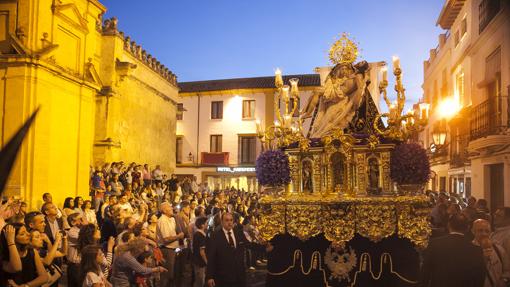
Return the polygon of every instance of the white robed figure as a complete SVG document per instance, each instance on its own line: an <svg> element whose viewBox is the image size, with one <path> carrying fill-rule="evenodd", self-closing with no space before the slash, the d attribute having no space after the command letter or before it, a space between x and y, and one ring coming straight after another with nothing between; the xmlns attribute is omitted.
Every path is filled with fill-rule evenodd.
<svg viewBox="0 0 510 287"><path fill-rule="evenodd" d="M351 120L362 101L363 94L366 87L366 71L369 65L364 61L357 64L355 69L351 63L342 63L335 65L327 77L323 88L316 93L311 97L302 113L304 118L312 116L314 110L318 104L318 109L316 117L311 128L310 138L321 138L337 130L346 128Z"/></svg>

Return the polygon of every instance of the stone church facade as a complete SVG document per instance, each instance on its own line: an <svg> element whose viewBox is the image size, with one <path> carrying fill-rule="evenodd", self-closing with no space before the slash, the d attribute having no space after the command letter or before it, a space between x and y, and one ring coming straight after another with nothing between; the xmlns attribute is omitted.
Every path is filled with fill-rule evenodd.
<svg viewBox="0 0 510 287"><path fill-rule="evenodd" d="M176 104L178 100L178 87L175 75L155 58L117 29L117 19L102 20L106 8L96 0L8 0L0 2L0 104L1 144L5 144L13 134L36 108L40 106L40 112L23 145L7 186L7 194L18 195L25 199L32 199L28 207L36 207L40 205L43 192L50 192L60 205L67 196L88 196L90 167L113 161L148 163L153 166L159 163L164 171L173 172L175 164Z"/></svg>

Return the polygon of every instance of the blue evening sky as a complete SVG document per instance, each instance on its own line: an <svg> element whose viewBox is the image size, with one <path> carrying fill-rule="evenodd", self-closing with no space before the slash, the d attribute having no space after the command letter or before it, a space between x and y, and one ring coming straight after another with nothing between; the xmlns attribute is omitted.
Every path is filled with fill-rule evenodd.
<svg viewBox="0 0 510 287"><path fill-rule="evenodd" d="M143 1L126 0L101 0L108 9L105 18L115 16L119 18L119 29L123 31L177 75L180 82L189 81L264 76L273 75L276 67L280 67L284 74L312 73L315 67L329 65L327 53L330 46L339 34L346 31L360 44L361 58L368 61L386 61L391 64L391 55L400 55L408 99L414 103L422 95L423 61L428 58L429 50L437 45L437 38L442 29L435 25L444 0L300 0L292 1L270 0L150 0Z"/></svg>

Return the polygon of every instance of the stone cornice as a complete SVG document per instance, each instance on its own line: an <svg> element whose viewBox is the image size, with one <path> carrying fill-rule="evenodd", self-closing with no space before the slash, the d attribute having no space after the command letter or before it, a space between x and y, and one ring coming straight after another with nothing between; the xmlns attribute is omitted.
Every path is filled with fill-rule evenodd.
<svg viewBox="0 0 510 287"><path fill-rule="evenodd" d="M70 81L74 82L80 85L86 86L97 91L101 90L100 86L84 79L82 75L60 66L52 61L51 59L45 59L41 60L34 57L23 55L15 55L17 56L8 55L8 57L2 56L0 54L0 66L8 66L12 67L19 66L33 66L44 69L51 73L58 75L63 78Z"/></svg>

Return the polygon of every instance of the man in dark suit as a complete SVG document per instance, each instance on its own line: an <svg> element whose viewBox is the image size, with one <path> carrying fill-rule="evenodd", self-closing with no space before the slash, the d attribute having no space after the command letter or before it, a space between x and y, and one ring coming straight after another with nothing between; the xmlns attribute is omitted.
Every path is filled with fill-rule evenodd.
<svg viewBox="0 0 510 287"><path fill-rule="evenodd" d="M45 221L46 225L44 231L52 245L55 241L55 237L56 233L62 233L64 229L63 220L57 217L58 211L55 205L51 202L45 202L41 208L41 212L45 215Z"/></svg>
<svg viewBox="0 0 510 287"><path fill-rule="evenodd" d="M464 233L468 228L467 218L463 215L452 215L448 222L449 234L445 236L431 240L428 247L423 254L424 259L420 276L420 282L422 287L483 287L486 273L485 265L481 248L474 245L465 237Z"/></svg>
<svg viewBox="0 0 510 287"><path fill-rule="evenodd" d="M64 234L64 227L62 218L57 217L58 213L58 209L50 200L44 203L41 208L41 212L45 215L45 225L44 232L52 246L55 244L55 239L58 233ZM60 268L62 267L63 262L62 258L55 258L52 263ZM57 287L60 281L56 280L51 286L53 287ZM49 244L45 244L45 249L49 251L50 247ZM51 273L52 275L57 271L52 269ZM67 240L65 235L63 240ZM65 242L61 244L68 244ZM62 247L57 247L60 249Z"/></svg>
<svg viewBox="0 0 510 287"><path fill-rule="evenodd" d="M244 287L246 284L246 279L244 259L245 246L248 241L240 229L234 229L234 216L227 212L222 214L221 219L222 229L214 231L206 248L207 260L206 280L209 287Z"/></svg>

